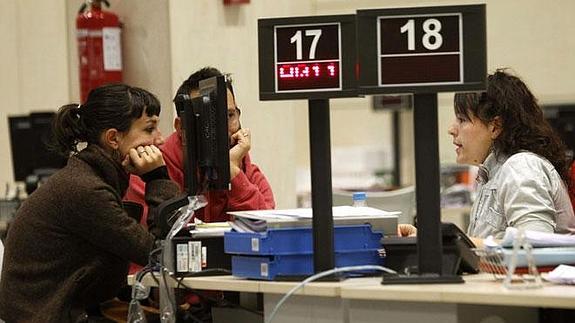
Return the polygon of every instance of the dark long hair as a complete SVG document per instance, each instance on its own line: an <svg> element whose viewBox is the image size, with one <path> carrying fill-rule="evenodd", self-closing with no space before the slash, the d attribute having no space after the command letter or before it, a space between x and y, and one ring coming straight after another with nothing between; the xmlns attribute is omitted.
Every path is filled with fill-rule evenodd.
<svg viewBox="0 0 575 323"><path fill-rule="evenodd" d="M133 121L140 118L144 112L149 116L158 116L161 110L159 101L154 95L143 89L122 84L110 84L93 89L89 94L85 103L81 105L73 104L62 106L58 111L53 121L52 126L53 137L51 146L53 150L65 156L78 152L77 145L82 142L90 144L98 144L103 131L114 128L121 132L129 131Z"/></svg>
<svg viewBox="0 0 575 323"><path fill-rule="evenodd" d="M496 154L511 155L524 150L533 152L549 160L565 182L570 186L569 173L570 162L566 155L566 147L562 141L544 117L543 112L533 94L521 79L508 73L506 69L499 69L493 74L488 76L487 92L459 93L455 95L454 104L455 114L469 120L472 114L486 124L496 117L500 117L502 126L502 133L494 140L494 150Z"/></svg>

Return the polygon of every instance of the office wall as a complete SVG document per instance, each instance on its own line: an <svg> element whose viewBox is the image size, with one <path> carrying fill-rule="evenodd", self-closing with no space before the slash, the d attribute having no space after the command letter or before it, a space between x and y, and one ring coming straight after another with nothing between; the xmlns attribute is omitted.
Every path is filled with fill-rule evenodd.
<svg viewBox="0 0 575 323"><path fill-rule="evenodd" d="M3 125L7 125L7 116L17 114L26 114L32 111L50 110L54 111L63 104L79 101L78 63L75 18L83 0L60 0L44 1L22 0L2 0L0 4L0 42L2 46L0 53L0 94L3 99L0 109L0 119ZM112 10L119 15L124 24L123 35L123 52L124 82L149 89L158 96L165 111L162 115L161 127L165 132L171 131L173 114L171 103L172 90L170 69L168 15L168 3L164 1L144 0L111 0ZM7 126L1 126L0 131L0 176L1 193L4 193L4 184L13 182L11 157Z"/></svg>
<svg viewBox="0 0 575 323"><path fill-rule="evenodd" d="M317 0L317 14L337 14L352 13L357 9L421 6L451 5L487 3L487 47L488 69L491 73L498 67L510 67L525 80L542 103L575 103L575 61L572 54L575 50L575 39L571 36L575 29L575 23L571 13L575 11L575 2L570 0L560 0L549 2L534 0L445 1L441 0L429 1L407 0L357 0L353 1L339 0ZM346 107L332 109L332 134L332 146L347 143L351 134L362 134L366 137L355 136L356 143L375 142L381 139L376 132L366 133L365 128L385 129L389 124L386 118L379 119L376 113L370 112L369 100L354 100L354 104L340 103ZM438 121L440 144L440 158L443 163L455 163L455 154L451 137L447 135L447 128L452 119L452 105L453 93L440 93L439 98L439 112ZM410 114L405 114L402 123L402 165L405 172L413 168L412 142L412 119ZM298 145L298 157L300 161L307 160L308 144L300 135ZM404 183L413 180L413 174L403 174ZM346 118L352 107L358 118Z"/></svg>
<svg viewBox="0 0 575 323"><path fill-rule="evenodd" d="M171 78L170 37L168 7L168 1L145 0L109 0L110 8L104 7L104 10L109 10L118 15L122 24L122 34L123 82L149 90L157 96L161 103L162 107L160 122L160 128L164 134L168 134L172 129L174 111L171 102L172 95ZM74 102L79 101L79 92L78 59L75 20L79 9L84 0L67 0L66 17L68 24L67 32L68 50L70 99Z"/></svg>
<svg viewBox="0 0 575 323"><path fill-rule="evenodd" d="M269 180L275 195L277 208L295 207L296 203L295 188L296 134L306 129L307 125L302 125L296 117L297 111L307 111L304 101L259 101L258 78L257 18L282 16L311 15L314 9L314 2L306 0L280 1L251 1L249 5L223 6L223 1L205 0L178 0L170 2L171 55L172 61L172 86L175 90L191 72L209 64L233 75L237 103L242 112L241 119L242 127L252 129L252 160L258 164Z"/></svg>
<svg viewBox="0 0 575 323"><path fill-rule="evenodd" d="M65 13L66 0L43 1L25 0L1 0L0 5L0 94L1 99L0 108L0 194L4 193L5 184L13 181L12 167L7 119L8 115L26 114L32 111L39 111L54 110L69 100L68 51L68 43L66 37L67 23Z"/></svg>
<svg viewBox="0 0 575 323"><path fill-rule="evenodd" d="M174 91L191 72L205 65L211 65L232 73L235 80L238 103L242 110L242 125L253 130L252 157L268 177L275 193L278 207L295 207L295 135L298 126L293 111L302 102L258 102L257 50L257 17L273 16L311 15L315 3L305 0L285 2L271 2L255 1L249 5L224 7L223 1L203 0L189 1L111 0L111 7L124 24L122 44L125 82L149 89L159 97L163 107L161 129L165 135L171 134L174 113L171 102ZM0 80L3 102L0 118L6 120L6 114L25 113L35 109L47 107L54 109L64 104L79 101L77 49L75 31L75 17L83 0L53 1L7 0L0 2L0 32L3 48L0 54L2 65ZM0 161L3 166L0 172L0 185L13 181L7 127L0 127Z"/></svg>
<svg viewBox="0 0 575 323"><path fill-rule="evenodd" d="M111 0L112 7L125 23L123 44L126 82L150 89L159 96L164 108L161 127L165 134L170 134L173 115L170 100L174 91L190 72L205 65L213 65L233 74L236 84L238 104L242 110L242 125L253 130L252 156L270 180L280 207L295 207L295 167L309 164L307 101L263 102L258 101L257 32L257 17L352 13L359 8L367 8L476 3L482 1L340 0L251 1L248 5L224 7L220 0L172 0L168 1L146 0ZM6 125L6 116L41 109L54 109L62 104L78 100L76 42L73 21L82 0L33 1L29 0L2 0L0 4L0 94L3 100L0 106L0 123ZM575 21L570 18L570 13L575 11L575 1L559 0L548 3L537 0L487 0L488 66L490 70L502 66L512 67L524 78L543 103L575 102L575 64L571 53L575 52L575 40L571 35L575 29ZM331 102L332 146L362 144L391 143L389 115L372 112L368 99L338 99ZM454 162L454 151L446 129L452 113L451 107L452 93L439 95L440 154L443 162ZM13 181L7 127L0 125L0 193L6 182ZM403 117L403 169L412 167L410 114Z"/></svg>

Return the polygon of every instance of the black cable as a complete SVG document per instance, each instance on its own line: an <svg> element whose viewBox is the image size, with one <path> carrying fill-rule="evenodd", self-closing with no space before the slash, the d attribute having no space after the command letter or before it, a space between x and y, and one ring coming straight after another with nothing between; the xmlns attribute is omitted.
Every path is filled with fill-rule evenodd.
<svg viewBox="0 0 575 323"><path fill-rule="evenodd" d="M160 248L153 249L149 254L148 260L148 264L145 266L139 271L136 274L135 280L138 282L141 282L145 276L146 275L152 272L153 272L155 265L157 265L157 261L154 261L154 255L162 250L161 246ZM156 283L158 283L157 281L156 279Z"/></svg>

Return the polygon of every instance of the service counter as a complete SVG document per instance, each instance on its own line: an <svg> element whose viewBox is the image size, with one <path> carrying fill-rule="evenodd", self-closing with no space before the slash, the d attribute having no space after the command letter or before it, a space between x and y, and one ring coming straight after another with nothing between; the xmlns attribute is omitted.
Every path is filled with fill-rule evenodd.
<svg viewBox="0 0 575 323"><path fill-rule="evenodd" d="M490 274L464 276L465 284L444 284L380 285L381 277L352 278L337 282L313 282L303 287L283 304L273 321L274 323L289 322L305 323L342 322L385 322L402 323L441 322L445 323L502 322L538 322L538 308L543 307L552 308L575 309L575 286L555 285L545 282L543 287L538 289L507 289ZM260 293L264 294L264 311L267 318L277 302L298 282L278 282L247 280L231 276L210 276L186 278L181 281L188 287L198 289ZM153 278L149 275L142 281L147 285L155 285ZM179 283L171 278L170 282L175 288ZM134 277L129 275L128 282L132 285Z"/></svg>

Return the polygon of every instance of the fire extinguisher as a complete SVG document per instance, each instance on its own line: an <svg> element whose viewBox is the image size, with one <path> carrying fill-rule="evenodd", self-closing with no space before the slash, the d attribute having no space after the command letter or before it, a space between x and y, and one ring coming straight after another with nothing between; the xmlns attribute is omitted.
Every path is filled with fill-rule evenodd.
<svg viewBox="0 0 575 323"><path fill-rule="evenodd" d="M79 57L79 68L80 90L81 102L85 102L90 90L99 86L110 83L121 82L122 78L121 28L121 24L117 15L111 12L102 10L102 1L108 8L110 3L106 0L86 0L79 10L76 22Z"/></svg>

